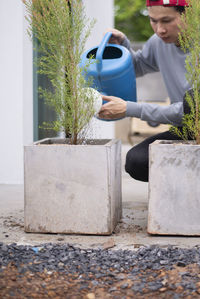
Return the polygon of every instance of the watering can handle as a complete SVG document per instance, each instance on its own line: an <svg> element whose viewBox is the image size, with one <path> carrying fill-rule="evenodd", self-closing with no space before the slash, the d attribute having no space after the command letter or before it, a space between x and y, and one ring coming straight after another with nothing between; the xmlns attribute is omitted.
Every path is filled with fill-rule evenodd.
<svg viewBox="0 0 200 299"><path fill-rule="evenodd" d="M98 61L97 66L97 70L100 74L102 67L102 61L103 55L106 45L110 38L112 34L112 32L107 32L103 38L101 43L98 48L96 56L97 61Z"/></svg>

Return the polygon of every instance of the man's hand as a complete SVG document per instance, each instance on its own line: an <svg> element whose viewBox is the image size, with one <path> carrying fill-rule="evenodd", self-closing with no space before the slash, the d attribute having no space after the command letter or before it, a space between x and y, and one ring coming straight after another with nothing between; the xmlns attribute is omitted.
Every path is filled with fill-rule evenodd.
<svg viewBox="0 0 200 299"><path fill-rule="evenodd" d="M127 105L126 101L125 101L120 98L112 96L106 96L102 95L102 99L107 102L106 104L102 105L101 109L98 114L98 117L104 119L116 119L125 117L126 113L126 105Z"/></svg>
<svg viewBox="0 0 200 299"><path fill-rule="evenodd" d="M124 42L125 36L121 31L120 31L116 29L110 28L108 28L106 32L112 32L112 35L109 40L109 43L118 44L118 45L122 44L123 40Z"/></svg>

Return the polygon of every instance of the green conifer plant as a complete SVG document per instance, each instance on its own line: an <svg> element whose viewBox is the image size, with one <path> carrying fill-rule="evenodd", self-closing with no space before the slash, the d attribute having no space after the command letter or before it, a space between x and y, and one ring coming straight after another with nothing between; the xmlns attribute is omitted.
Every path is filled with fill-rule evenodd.
<svg viewBox="0 0 200 299"><path fill-rule="evenodd" d="M38 69L38 73L46 75L51 83L52 87L50 90L39 88L39 95L45 99L45 103L54 109L57 115L57 120L49 123L44 123L45 129L52 129L58 132L64 132L66 137L69 137L70 144L77 144L83 142L86 128L94 114L94 97L91 90L86 88L92 84L86 81L83 75L83 70L79 66L86 42L89 35L94 24L94 20L88 20L85 14L84 7L81 0L23 0L27 11L27 19L29 23L28 32L34 42L33 35L39 42L38 50L40 54L37 63ZM85 68L89 66L90 60L88 64Z"/></svg>
<svg viewBox="0 0 200 299"><path fill-rule="evenodd" d="M183 126L181 130L179 128L173 127L170 130L176 134L184 140L188 140L190 138L196 140L196 144L200 144L200 0L187 0L188 6L185 10L181 17L182 19L182 25L180 29L179 40L180 46L183 51L188 54L186 60L186 79L191 84L192 91L186 93L186 100L188 104L189 109L189 113L184 115L182 122Z"/></svg>

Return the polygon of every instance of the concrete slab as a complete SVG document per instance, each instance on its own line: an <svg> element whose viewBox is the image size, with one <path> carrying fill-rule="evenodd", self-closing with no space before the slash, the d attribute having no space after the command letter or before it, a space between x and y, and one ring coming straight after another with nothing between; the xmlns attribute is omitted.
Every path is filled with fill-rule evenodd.
<svg viewBox="0 0 200 299"><path fill-rule="evenodd" d="M199 215L200 203L200 185L198 185L200 173L200 146L195 144L192 142L188 143L169 141L157 140L150 145L149 158L150 162L149 183L149 204L148 209L149 213L148 220L148 232L153 234L168 235L200 236L200 219Z"/></svg>
<svg viewBox="0 0 200 299"><path fill-rule="evenodd" d="M147 234L147 222L148 190L148 183L139 182L132 179L123 170L122 183L123 216L120 222L117 226L114 233L110 236L101 236L48 234L24 233L23 212L24 203L23 196L23 185L0 185L0 242L10 243L15 242L19 244L31 244L35 245L47 242L58 243L69 243L82 248L101 248L124 249L133 250L141 246L152 245L157 245L164 247L171 245L179 247L191 248L197 245L200 246L200 238L196 237L182 237L160 236L155 236ZM129 145L123 145L122 150L122 169L124 169L125 154L131 146Z"/></svg>
<svg viewBox="0 0 200 299"><path fill-rule="evenodd" d="M30 145L25 146L24 157L24 178L25 186L24 190L25 206L25 232L50 233L67 233L99 235L110 235L114 230L121 217L122 212L121 181L121 141L116 139L108 140L94 141L94 144L82 145L64 145L63 139L47 138Z"/></svg>

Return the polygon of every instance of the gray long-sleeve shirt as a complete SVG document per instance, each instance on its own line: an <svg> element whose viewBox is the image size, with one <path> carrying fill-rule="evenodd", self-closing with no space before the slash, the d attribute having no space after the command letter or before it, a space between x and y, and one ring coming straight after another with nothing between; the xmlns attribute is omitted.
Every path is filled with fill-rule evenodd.
<svg viewBox="0 0 200 299"><path fill-rule="evenodd" d="M171 104L168 106L163 106L155 104L143 103L127 102L127 107L126 116L136 117L146 121L152 121L165 124L172 124L179 127L181 124L183 113L183 98L185 93L190 87L190 86L186 79L185 74L186 73L185 64L186 54L178 47L174 44L165 44L155 33L145 44L142 50L135 52L131 49L129 40L126 38L122 45L126 47L131 53L135 68L136 77L142 76L148 73L160 71L167 89Z"/></svg>

